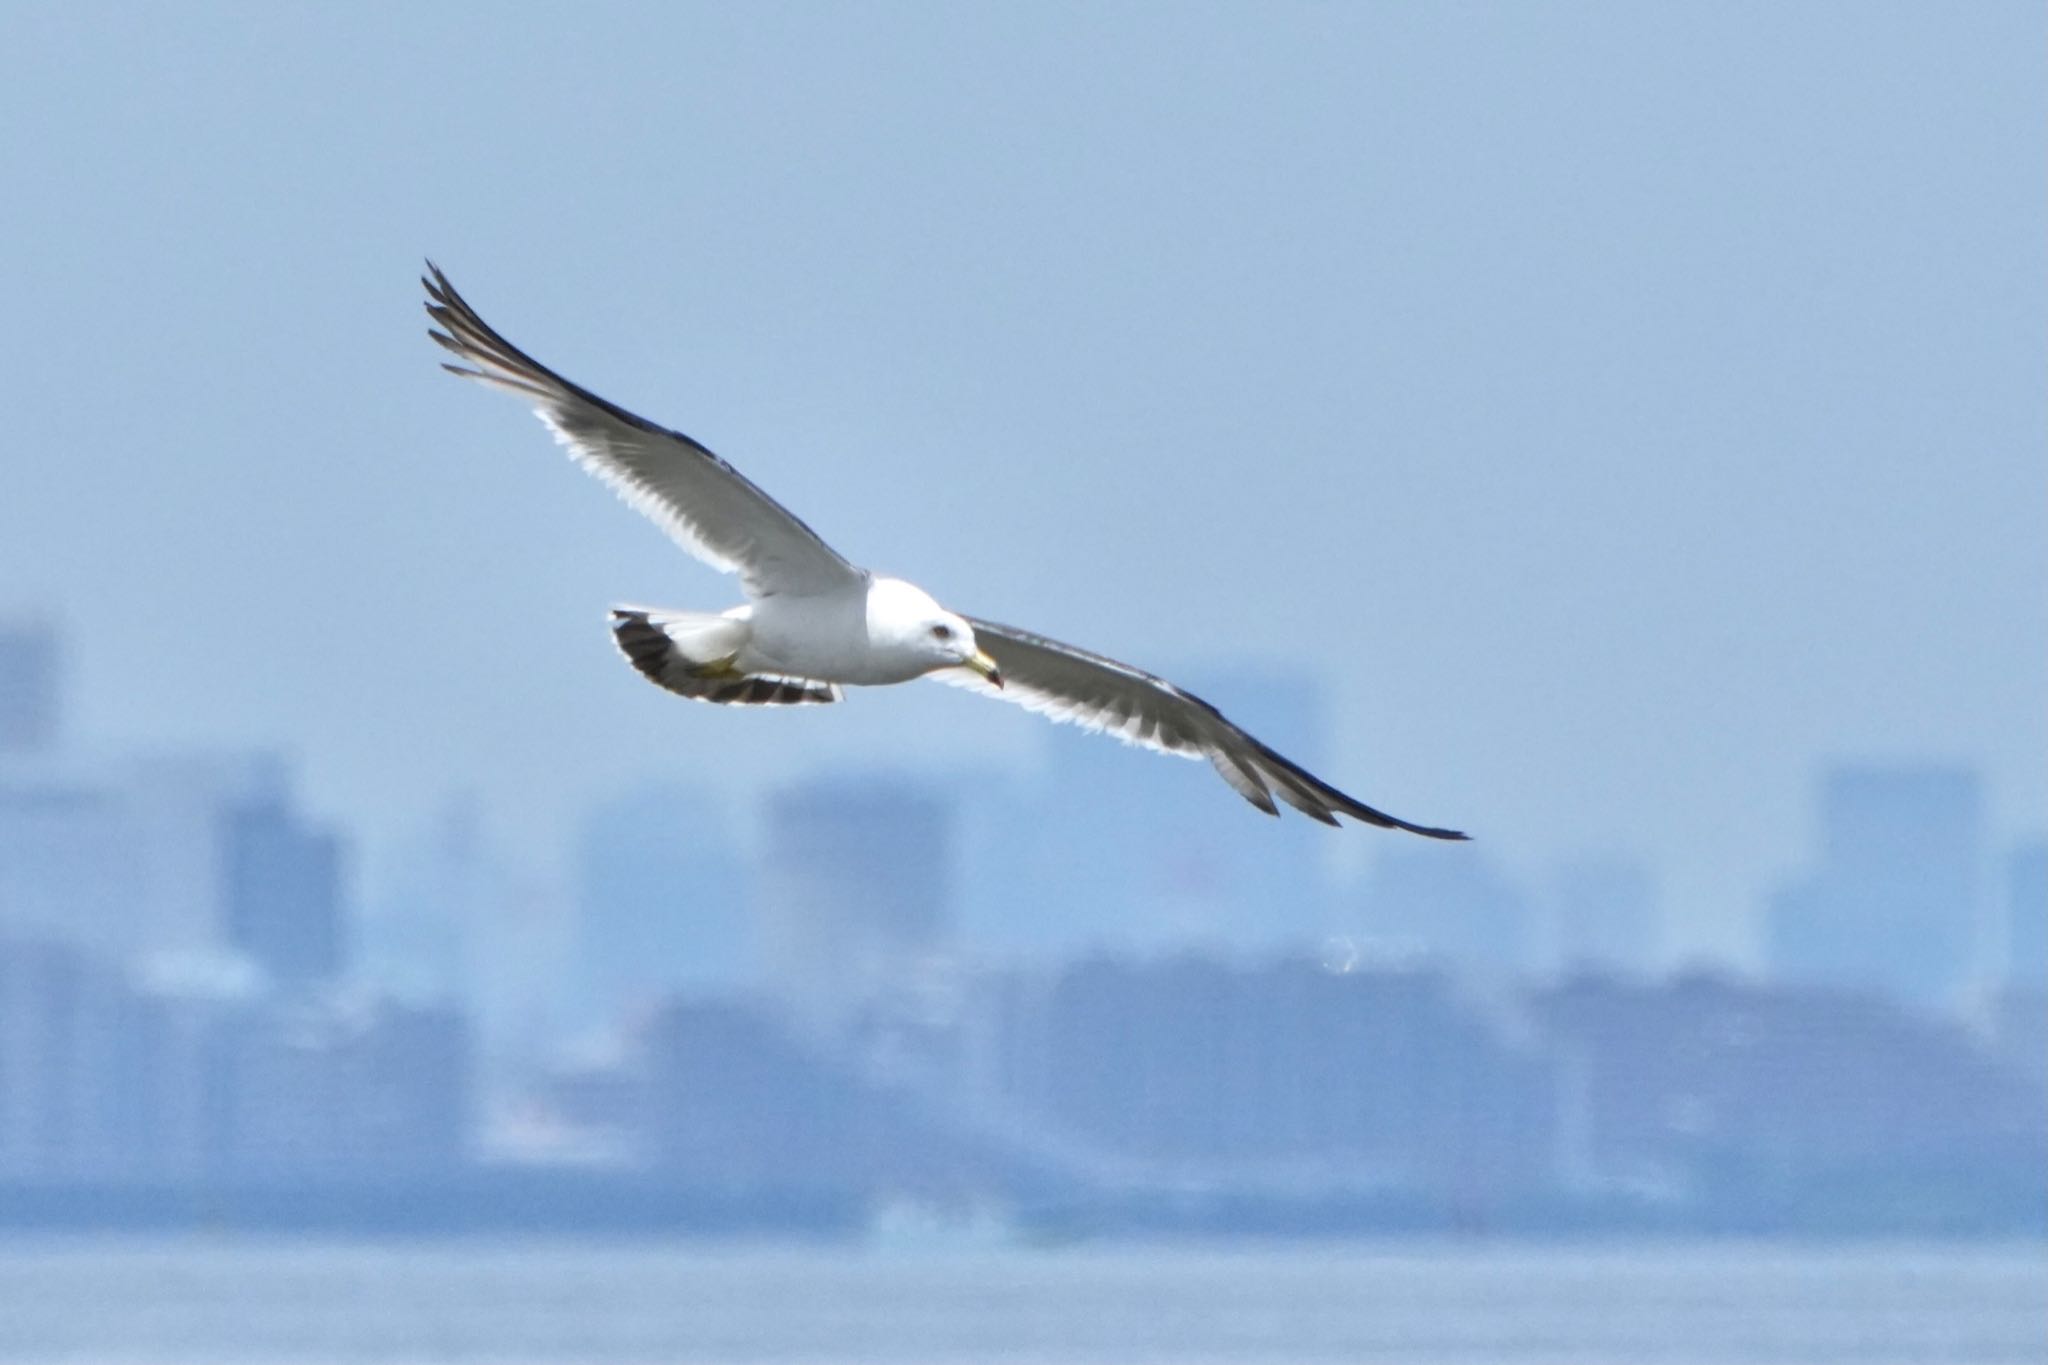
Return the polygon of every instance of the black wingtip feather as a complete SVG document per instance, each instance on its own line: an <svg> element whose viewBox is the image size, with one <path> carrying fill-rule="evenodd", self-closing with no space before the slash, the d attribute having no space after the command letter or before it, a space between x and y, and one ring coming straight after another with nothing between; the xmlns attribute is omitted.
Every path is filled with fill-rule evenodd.
<svg viewBox="0 0 2048 1365"><path fill-rule="evenodd" d="M1304 769L1233 724L1233 729L1251 743L1265 759L1304 783L1336 812L1381 828L1402 830L1423 837L1447 841L1469 841L1470 836L1462 832L1445 828L1423 826L1392 816L1350 796ZM1218 720L1232 724L1217 711Z"/></svg>
<svg viewBox="0 0 2048 1365"><path fill-rule="evenodd" d="M430 259L427 263L431 277L421 281L433 303L423 305L428 313L451 334L451 341L441 343L465 357L513 372L508 376L481 376L492 383L516 378L515 387L541 401L572 399L588 405L637 430L683 442L702 457L729 469L725 462L687 434L657 425L591 392L534 359L490 327Z"/></svg>
<svg viewBox="0 0 2048 1365"><path fill-rule="evenodd" d="M1470 836L1463 832L1445 828L1421 826L1386 814L1349 798L1344 798L1350 804L1337 807L1343 812L1383 828L1402 830L1419 836L1446 841L1469 841Z"/></svg>

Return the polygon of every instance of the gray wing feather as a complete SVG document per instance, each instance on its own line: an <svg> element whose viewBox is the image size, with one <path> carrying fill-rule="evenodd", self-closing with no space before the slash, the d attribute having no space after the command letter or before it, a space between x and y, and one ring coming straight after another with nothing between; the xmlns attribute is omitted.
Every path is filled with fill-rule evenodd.
<svg viewBox="0 0 2048 1365"><path fill-rule="evenodd" d="M1414 824L1379 811L1334 788L1282 756L1227 719L1211 704L1158 676L1119 661L1016 628L970 617L978 643L996 661L1005 681L1000 690L962 669L932 675L940 680L1016 703L1057 720L1108 733L1125 742L1189 758L1207 758L1222 778L1245 799L1268 813L1278 813L1273 797L1324 823L1337 824L1339 816L1439 839L1465 840L1461 832Z"/></svg>
<svg viewBox="0 0 2048 1365"><path fill-rule="evenodd" d="M426 310L442 330L429 331L435 341L468 364L443 367L525 398L579 463L615 489L626 502L656 522L681 546L719 570L739 572L749 597L822 594L858 581L864 576L804 524L718 456L684 434L655 425L570 382L517 349L481 319L430 261L422 282L429 298Z"/></svg>

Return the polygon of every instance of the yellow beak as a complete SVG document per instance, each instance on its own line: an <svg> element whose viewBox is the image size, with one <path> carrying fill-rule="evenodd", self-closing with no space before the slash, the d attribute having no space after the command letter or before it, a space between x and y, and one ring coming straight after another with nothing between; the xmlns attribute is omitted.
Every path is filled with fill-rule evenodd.
<svg viewBox="0 0 2048 1365"><path fill-rule="evenodd" d="M970 659L965 661L964 666L979 674L995 687L1002 688L1004 684L1000 671L994 659L984 651L979 651Z"/></svg>

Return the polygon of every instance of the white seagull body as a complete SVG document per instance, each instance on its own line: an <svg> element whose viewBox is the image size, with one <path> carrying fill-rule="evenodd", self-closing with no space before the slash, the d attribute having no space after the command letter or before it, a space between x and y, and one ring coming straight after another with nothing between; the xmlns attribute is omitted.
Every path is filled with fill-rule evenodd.
<svg viewBox="0 0 2048 1365"><path fill-rule="evenodd" d="M739 573L748 602L720 614L620 607L612 612L614 638L637 670L662 687L695 700L747 704L827 703L841 700L843 685L888 685L930 675L1162 752L1208 760L1234 790L1268 814L1277 814L1275 798L1333 826L1341 816L1434 838L1464 839L1460 832L1411 824L1356 801L1270 749L1197 697L1132 666L1018 629L948 612L917 586L854 566L731 466L694 440L640 418L563 378L517 349L485 323L430 261L425 285L435 341L466 363L444 368L524 397L574 457L693 554L719 570Z"/></svg>

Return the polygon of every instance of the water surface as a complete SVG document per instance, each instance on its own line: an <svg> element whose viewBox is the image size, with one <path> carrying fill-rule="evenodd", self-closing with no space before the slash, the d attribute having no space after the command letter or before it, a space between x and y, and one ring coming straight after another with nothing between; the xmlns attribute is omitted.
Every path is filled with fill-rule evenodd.
<svg viewBox="0 0 2048 1365"><path fill-rule="evenodd" d="M1999 1365L2048 1362L2048 1251L2039 1246L1818 1249L1728 1245L1569 1249L1541 1247L1297 1247L1219 1251L1148 1247L1029 1250L927 1248L890 1254L853 1249L631 1244L384 1244L190 1240L15 1242L0 1248L0 1359L168 1362L742 1362L856 1365L1092 1365L1127 1362L1251 1365L1351 1361L1391 1365L1505 1362L1515 1365Z"/></svg>

